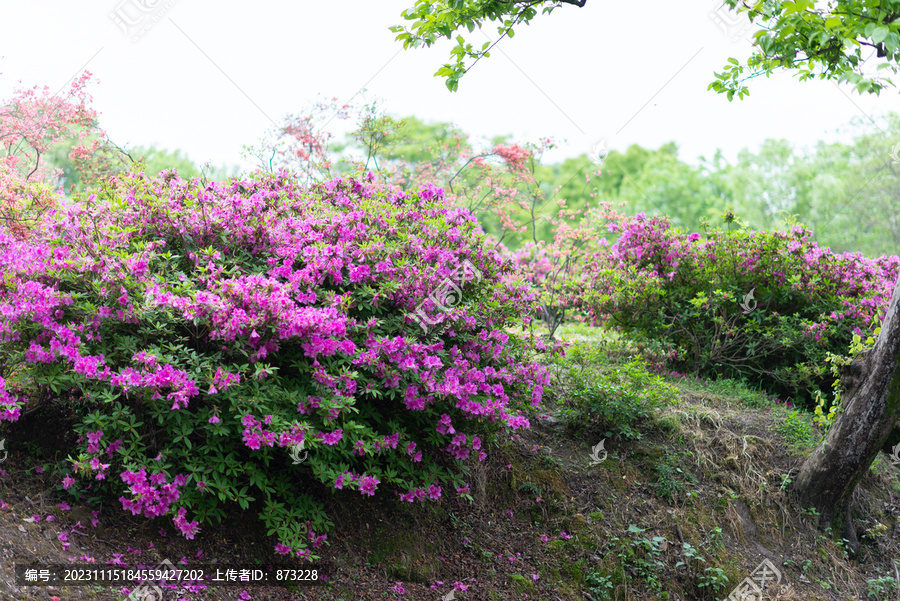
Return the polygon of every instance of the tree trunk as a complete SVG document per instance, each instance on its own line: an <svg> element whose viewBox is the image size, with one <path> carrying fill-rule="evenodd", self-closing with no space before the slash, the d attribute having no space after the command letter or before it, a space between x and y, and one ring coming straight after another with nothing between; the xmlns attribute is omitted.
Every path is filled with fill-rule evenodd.
<svg viewBox="0 0 900 601"><path fill-rule="evenodd" d="M900 417L900 306L900 279L898 279L879 335L873 348L856 359L843 378L842 409L824 440L804 462L792 488L795 497L803 507L816 508L820 515L820 526L833 528L833 532L846 538L855 554L858 547L856 535L850 516L850 507L853 491L891 434Z"/></svg>

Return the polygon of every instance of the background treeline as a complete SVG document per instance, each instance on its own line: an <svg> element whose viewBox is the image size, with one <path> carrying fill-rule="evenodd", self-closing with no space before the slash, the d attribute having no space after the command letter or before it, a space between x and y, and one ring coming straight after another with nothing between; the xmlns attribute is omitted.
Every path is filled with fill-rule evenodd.
<svg viewBox="0 0 900 601"><path fill-rule="evenodd" d="M580 211L591 201L609 201L628 214L668 215L672 226L698 232L706 219L714 221L729 208L746 227L756 230L783 229L798 220L811 228L815 242L836 252L858 252L871 257L898 253L900 242L900 160L900 115L893 112L875 122L851 124L852 143L819 143L813 148L798 148L786 140L766 140L758 150L744 149L732 163L719 152L692 164L682 159L674 141L650 150L634 143L622 152L613 149L599 164L585 154L556 163L530 165L541 196L536 211L538 219L534 234L536 238L550 243L559 200L564 198L566 210ZM340 173L360 158L374 171L407 171L407 181L417 181L412 172L428 169L435 175L457 175L452 182L441 182L456 187L473 186L480 173L472 170L454 171L478 154L465 131L450 123L427 123L415 117L398 119L370 114L344 142L333 144L329 152L334 157L333 172ZM197 165L182 153L150 146L131 149L128 153L136 160L144 160L146 172L152 175L163 169L176 168L182 177L204 176L215 181L236 173L232 170ZM63 170L66 186L83 187L62 145L48 157L50 164ZM499 224L484 215L482 227L490 233L499 234ZM507 237L503 243L514 249L531 236L518 240ZM508 136L491 139L490 146L511 143Z"/></svg>

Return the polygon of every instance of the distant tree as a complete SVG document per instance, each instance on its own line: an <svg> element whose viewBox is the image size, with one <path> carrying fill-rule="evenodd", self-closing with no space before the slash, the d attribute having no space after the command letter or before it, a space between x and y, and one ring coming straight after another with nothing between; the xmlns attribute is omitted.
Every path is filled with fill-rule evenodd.
<svg viewBox="0 0 900 601"><path fill-rule="evenodd" d="M136 162L140 163L144 172L151 176L155 176L161 171L175 169L180 177L187 179L195 177L204 178L211 181L222 181L234 174L234 169L230 170L226 166L214 167L209 164L199 165L188 157L179 148L173 151L153 146L138 146L131 150L130 154Z"/></svg>
<svg viewBox="0 0 900 601"><path fill-rule="evenodd" d="M30 224L57 201L63 171L50 161L63 149L67 160L71 165L73 174L86 181L98 181L121 167L123 155L99 127L96 110L91 107L91 97L86 88L91 78L90 72L85 72L71 83L64 96L52 94L47 86L17 89L11 99L0 102L0 221L12 232L18 235L26 235Z"/></svg>

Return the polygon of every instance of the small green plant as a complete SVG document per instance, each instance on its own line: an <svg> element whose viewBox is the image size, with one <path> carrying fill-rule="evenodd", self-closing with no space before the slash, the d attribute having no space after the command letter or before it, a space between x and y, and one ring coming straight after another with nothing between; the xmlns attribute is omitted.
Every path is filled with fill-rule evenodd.
<svg viewBox="0 0 900 601"><path fill-rule="evenodd" d="M587 574L584 579L584 584L591 597L591 601L611 601L614 587L611 578L596 571L592 571Z"/></svg>
<svg viewBox="0 0 900 601"><path fill-rule="evenodd" d="M867 597L876 601L887 601L893 597L897 591L897 583L895 579L888 576L867 580Z"/></svg>
<svg viewBox="0 0 900 601"><path fill-rule="evenodd" d="M538 485L532 482L528 481L524 481L519 485L518 490L521 492L530 494L537 497L543 494L542 488Z"/></svg>
<svg viewBox="0 0 900 601"><path fill-rule="evenodd" d="M724 545L724 539L722 529L721 527L716 527L712 529L709 535L709 543L715 547L720 547Z"/></svg>
<svg viewBox="0 0 900 601"><path fill-rule="evenodd" d="M836 542L837 546L840 548L843 554L844 558L849 558L849 540L843 538Z"/></svg>
<svg viewBox="0 0 900 601"><path fill-rule="evenodd" d="M675 494L682 490L683 485L677 478L676 474L684 474L683 470L672 465L665 461L657 464L656 468L657 476L657 480L655 486L656 493L670 504L674 502Z"/></svg>
<svg viewBox="0 0 900 601"><path fill-rule="evenodd" d="M679 561L674 565L677 568L683 565L690 567L689 563L693 561L700 563L704 563L706 562L705 558L699 555L697 549L689 543L685 542L683 545L683 553L687 561Z"/></svg>
<svg viewBox="0 0 900 601"><path fill-rule="evenodd" d="M879 522L872 527L867 529L866 533L870 538L875 539L880 538L885 536L888 529L888 526Z"/></svg>
<svg viewBox="0 0 900 601"><path fill-rule="evenodd" d="M796 410L786 411L781 421L776 421L776 430L785 440L788 445L796 449L807 449L815 445L816 441L816 437L812 429L809 414Z"/></svg>
<svg viewBox="0 0 900 601"><path fill-rule="evenodd" d="M539 457L539 461L543 467L549 468L551 469L559 466L559 463L557 459L551 455L546 453L542 453Z"/></svg>
<svg viewBox="0 0 900 601"><path fill-rule="evenodd" d="M715 593L723 590L727 588L729 581L728 577L722 569L718 567L707 567L698 579L698 588L708 588Z"/></svg>
<svg viewBox="0 0 900 601"><path fill-rule="evenodd" d="M814 517L819 517L819 513L817 509L813 507L807 507L809 508L804 507L806 508L801 508L800 512L809 516Z"/></svg>
<svg viewBox="0 0 900 601"><path fill-rule="evenodd" d="M792 477L791 479L789 472L788 474L783 474L782 477L782 482L780 488L782 491L786 491L787 489L790 485L792 481Z"/></svg>
<svg viewBox="0 0 900 601"><path fill-rule="evenodd" d="M662 551L659 545L665 541L665 537L653 537L639 536L647 530L631 524L628 529L628 533L633 537L622 539L614 536L610 541L614 546L616 554L619 558L623 569L627 567L632 569L637 576L645 581L650 589L661 593L663 586L660 576L666 564L661 560Z"/></svg>

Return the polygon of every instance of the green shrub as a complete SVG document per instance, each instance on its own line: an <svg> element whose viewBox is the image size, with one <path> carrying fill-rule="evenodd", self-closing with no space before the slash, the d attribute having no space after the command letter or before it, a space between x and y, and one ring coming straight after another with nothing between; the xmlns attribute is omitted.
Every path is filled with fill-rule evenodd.
<svg viewBox="0 0 900 601"><path fill-rule="evenodd" d="M553 362L558 384L553 392L562 408L562 414L573 429L598 429L610 436L614 435L631 439L642 436L635 427L654 416L657 409L675 401L677 389L660 376L650 373L642 361L633 359L621 362L611 362L602 348L585 345L574 345L566 353L565 357L558 357Z"/></svg>

